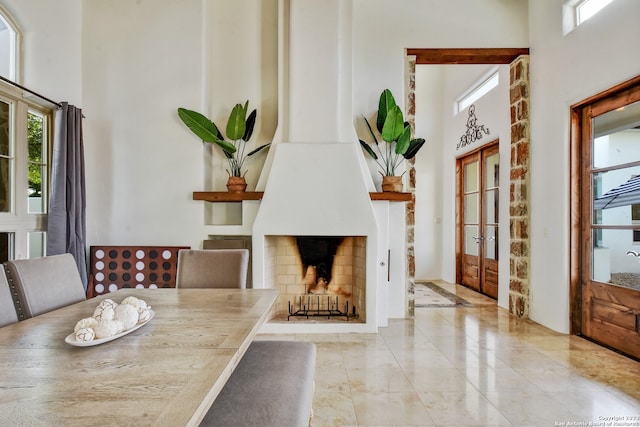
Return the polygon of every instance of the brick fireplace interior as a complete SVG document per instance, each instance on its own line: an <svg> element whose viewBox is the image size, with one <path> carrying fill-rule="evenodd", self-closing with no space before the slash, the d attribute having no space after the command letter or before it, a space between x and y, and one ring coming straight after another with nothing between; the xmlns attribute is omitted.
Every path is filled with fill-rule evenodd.
<svg viewBox="0 0 640 427"><path fill-rule="evenodd" d="M339 321L366 322L366 236L290 236L266 235L265 240L265 287L279 289L280 293L271 321L298 322L334 322ZM347 316L333 314L329 317L326 311L334 309ZM300 309L310 309L310 316L301 315ZM289 316L297 311L299 316Z"/></svg>

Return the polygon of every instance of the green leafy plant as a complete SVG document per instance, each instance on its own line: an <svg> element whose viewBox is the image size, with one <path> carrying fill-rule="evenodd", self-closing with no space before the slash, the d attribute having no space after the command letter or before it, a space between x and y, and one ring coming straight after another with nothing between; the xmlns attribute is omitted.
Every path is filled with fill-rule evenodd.
<svg viewBox="0 0 640 427"><path fill-rule="evenodd" d="M421 138L411 139L411 128L409 123L404 121L403 114L389 89L385 89L380 95L376 123L377 134L367 119L363 116L370 133L374 140L374 144L370 144L360 139L360 143L365 152L371 156L379 166L381 175L386 176L395 176L397 167L406 159L412 159L425 143L425 139ZM377 137L380 136L381 142Z"/></svg>
<svg viewBox="0 0 640 427"><path fill-rule="evenodd" d="M226 136L230 141L226 140L215 123L200 113L183 108L178 108L178 115L188 128L204 142L215 144L221 148L227 160L229 168L227 172L230 176L239 177L244 176L243 169L245 159L270 146L270 143L261 146L247 153L247 143L252 136L257 114L256 108L247 116L249 102L247 100L244 105L236 103L229 116L226 127Z"/></svg>

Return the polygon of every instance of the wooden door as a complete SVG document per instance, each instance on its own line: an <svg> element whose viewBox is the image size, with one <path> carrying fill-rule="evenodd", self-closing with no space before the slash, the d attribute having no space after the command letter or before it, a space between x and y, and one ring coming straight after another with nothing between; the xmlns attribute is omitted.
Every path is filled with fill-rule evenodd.
<svg viewBox="0 0 640 427"><path fill-rule="evenodd" d="M582 109L581 132L582 159L581 192L581 219L580 282L582 294L581 309L582 318L581 333L587 337L640 359L640 82L636 87L593 103Z"/></svg>
<svg viewBox="0 0 640 427"><path fill-rule="evenodd" d="M498 144L495 142L484 148L459 159L457 169L458 175L458 199L457 203L458 211L458 246L457 262L458 266L457 279L458 283L471 288L493 298L498 298L498 241L499 161Z"/></svg>

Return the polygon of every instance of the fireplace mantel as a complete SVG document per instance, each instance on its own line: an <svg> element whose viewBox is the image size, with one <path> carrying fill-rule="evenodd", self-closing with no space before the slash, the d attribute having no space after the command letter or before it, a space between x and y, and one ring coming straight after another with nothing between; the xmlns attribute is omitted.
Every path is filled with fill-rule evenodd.
<svg viewBox="0 0 640 427"><path fill-rule="evenodd" d="M205 191L203 192L193 192L193 200L199 200L211 202L240 202L244 200L262 200L263 192L250 191L240 192L233 192L223 191L219 192L211 191Z"/></svg>
<svg viewBox="0 0 640 427"><path fill-rule="evenodd" d="M193 192L193 200L200 200L210 202L216 202L220 203L225 202L240 202L246 200L261 200L263 196L264 192L258 191L234 192L222 191L218 192L214 191L205 191L201 192ZM407 202L411 200L411 193L381 192L369 192L371 200L379 201L402 202Z"/></svg>
<svg viewBox="0 0 640 427"><path fill-rule="evenodd" d="M402 192L369 192L371 200L379 201L402 202L406 202L411 201L412 193Z"/></svg>

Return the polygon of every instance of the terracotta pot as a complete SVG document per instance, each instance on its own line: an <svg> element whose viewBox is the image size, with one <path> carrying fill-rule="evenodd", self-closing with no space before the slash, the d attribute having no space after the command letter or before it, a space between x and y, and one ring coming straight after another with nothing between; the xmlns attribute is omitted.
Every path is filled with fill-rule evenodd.
<svg viewBox="0 0 640 427"><path fill-rule="evenodd" d="M383 176L382 183L382 188L383 192L403 192L403 184L401 176Z"/></svg>
<svg viewBox="0 0 640 427"><path fill-rule="evenodd" d="M228 180L226 185L229 192L243 192L246 190L247 184L245 178L243 177L230 176Z"/></svg>

